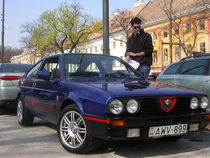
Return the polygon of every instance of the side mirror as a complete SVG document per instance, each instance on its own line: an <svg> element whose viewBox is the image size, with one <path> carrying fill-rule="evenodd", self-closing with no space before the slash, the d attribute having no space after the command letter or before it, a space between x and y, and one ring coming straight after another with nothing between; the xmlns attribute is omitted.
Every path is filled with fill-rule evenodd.
<svg viewBox="0 0 210 158"><path fill-rule="evenodd" d="M38 73L37 74L39 79L43 79L44 80L49 81L51 73L52 72L45 71L47 70L41 70L43 71L38 71Z"/></svg>

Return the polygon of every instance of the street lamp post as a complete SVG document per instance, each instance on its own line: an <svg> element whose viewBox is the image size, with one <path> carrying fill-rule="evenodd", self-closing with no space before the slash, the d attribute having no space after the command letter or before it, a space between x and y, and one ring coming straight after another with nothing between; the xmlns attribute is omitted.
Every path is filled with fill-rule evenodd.
<svg viewBox="0 0 210 158"><path fill-rule="evenodd" d="M3 0L2 11L2 54L1 52L2 63L4 63L4 23L5 9L5 0Z"/></svg>
<svg viewBox="0 0 210 158"><path fill-rule="evenodd" d="M103 54L109 55L110 54L109 43L109 0L103 0Z"/></svg>

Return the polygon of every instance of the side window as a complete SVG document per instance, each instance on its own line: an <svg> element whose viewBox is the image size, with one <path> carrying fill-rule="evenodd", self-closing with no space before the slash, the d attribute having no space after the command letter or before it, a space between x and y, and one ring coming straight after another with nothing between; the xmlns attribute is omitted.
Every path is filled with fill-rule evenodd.
<svg viewBox="0 0 210 158"><path fill-rule="evenodd" d="M76 73L78 70L81 64L81 56L79 55L69 55L65 56L65 74L67 78L68 76L69 78L70 74Z"/></svg>
<svg viewBox="0 0 210 158"><path fill-rule="evenodd" d="M205 59L200 59L196 60L191 60L186 62L183 66L181 70L181 74L185 74L196 75L204 75L205 71L205 66L207 62L207 60Z"/></svg>
<svg viewBox="0 0 210 158"><path fill-rule="evenodd" d="M86 68L85 72L100 72L98 67L97 67L96 63L90 63L88 67Z"/></svg>
<svg viewBox="0 0 210 158"><path fill-rule="evenodd" d="M51 73L50 79L59 79L60 77L60 72L58 60L60 58L56 57L53 57L55 58L50 58L46 59L43 66L41 70L43 70L47 71Z"/></svg>
<svg viewBox="0 0 210 158"><path fill-rule="evenodd" d="M179 63L177 63L172 65L168 67L164 73L164 75L167 74L175 74L179 71L178 70L183 63L181 62Z"/></svg>
<svg viewBox="0 0 210 158"><path fill-rule="evenodd" d="M28 75L27 73L26 77L31 78L36 78L37 77L37 73L42 63L42 61L38 63L28 72Z"/></svg>
<svg viewBox="0 0 210 158"><path fill-rule="evenodd" d="M210 60L208 60L208 66L207 75L210 75Z"/></svg>

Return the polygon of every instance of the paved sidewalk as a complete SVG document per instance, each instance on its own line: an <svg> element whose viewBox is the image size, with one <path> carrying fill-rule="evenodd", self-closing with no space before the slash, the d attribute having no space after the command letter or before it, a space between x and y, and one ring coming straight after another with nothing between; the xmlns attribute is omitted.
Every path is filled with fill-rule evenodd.
<svg viewBox="0 0 210 158"><path fill-rule="evenodd" d="M169 142L157 140L144 140L140 141L118 142L111 142L103 146L97 150L91 153L82 155L78 155L67 152L60 144L57 135L57 133L54 126L46 122L39 119L35 119L33 126L27 127L21 127L17 122L16 113L15 111L4 115L0 115L0 158L66 158L111 158L139 158L143 157L148 158L176 158L174 157L183 158L205 158L209 157L210 153L210 124L206 130L207 131L193 133L193 134L186 136L175 142Z"/></svg>
<svg viewBox="0 0 210 158"><path fill-rule="evenodd" d="M210 142L210 123L206 128L206 130L201 132L196 132L187 134L185 137L185 138L190 140L193 141L208 142Z"/></svg>

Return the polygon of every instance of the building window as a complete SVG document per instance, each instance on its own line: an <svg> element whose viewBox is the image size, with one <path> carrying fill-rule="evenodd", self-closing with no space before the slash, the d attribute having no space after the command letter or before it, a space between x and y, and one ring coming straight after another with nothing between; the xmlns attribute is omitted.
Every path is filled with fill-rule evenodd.
<svg viewBox="0 0 210 158"><path fill-rule="evenodd" d="M154 50L153 55L153 62L156 63L158 62L157 50Z"/></svg>
<svg viewBox="0 0 210 158"><path fill-rule="evenodd" d="M166 28L163 32L163 38L169 37L168 36L168 30Z"/></svg>
<svg viewBox="0 0 210 158"><path fill-rule="evenodd" d="M156 40L157 38L157 32L153 32L153 40Z"/></svg>
<svg viewBox="0 0 210 158"><path fill-rule="evenodd" d="M164 48L164 61L168 61L168 48Z"/></svg>
<svg viewBox="0 0 210 158"><path fill-rule="evenodd" d="M187 44L186 46L188 55L190 52L191 54L192 49L192 45L190 44Z"/></svg>
<svg viewBox="0 0 210 158"><path fill-rule="evenodd" d="M120 41L120 47L123 47L123 41Z"/></svg>
<svg viewBox="0 0 210 158"><path fill-rule="evenodd" d="M124 56L120 56L120 57L123 61ZM123 66L122 62L121 64L120 62L120 66Z"/></svg>
<svg viewBox="0 0 210 158"><path fill-rule="evenodd" d="M97 46L95 46L95 51L97 54L98 51Z"/></svg>
<svg viewBox="0 0 210 158"><path fill-rule="evenodd" d="M199 21L199 26L200 30L205 30L205 21L206 20L202 19L200 20Z"/></svg>
<svg viewBox="0 0 210 158"><path fill-rule="evenodd" d="M113 49L117 48L116 47L116 41L114 41L113 44Z"/></svg>
<svg viewBox="0 0 210 158"><path fill-rule="evenodd" d="M200 45L200 51L202 52L206 52L205 46L205 42L201 42Z"/></svg>
<svg viewBox="0 0 210 158"><path fill-rule="evenodd" d="M175 60L180 60L180 48L181 47L177 46L175 48Z"/></svg>
<svg viewBox="0 0 210 158"><path fill-rule="evenodd" d="M175 35L179 35L179 27L174 27L174 33Z"/></svg>
<svg viewBox="0 0 210 158"><path fill-rule="evenodd" d="M191 23L187 23L189 24L186 24L186 33L192 32L191 31Z"/></svg>

